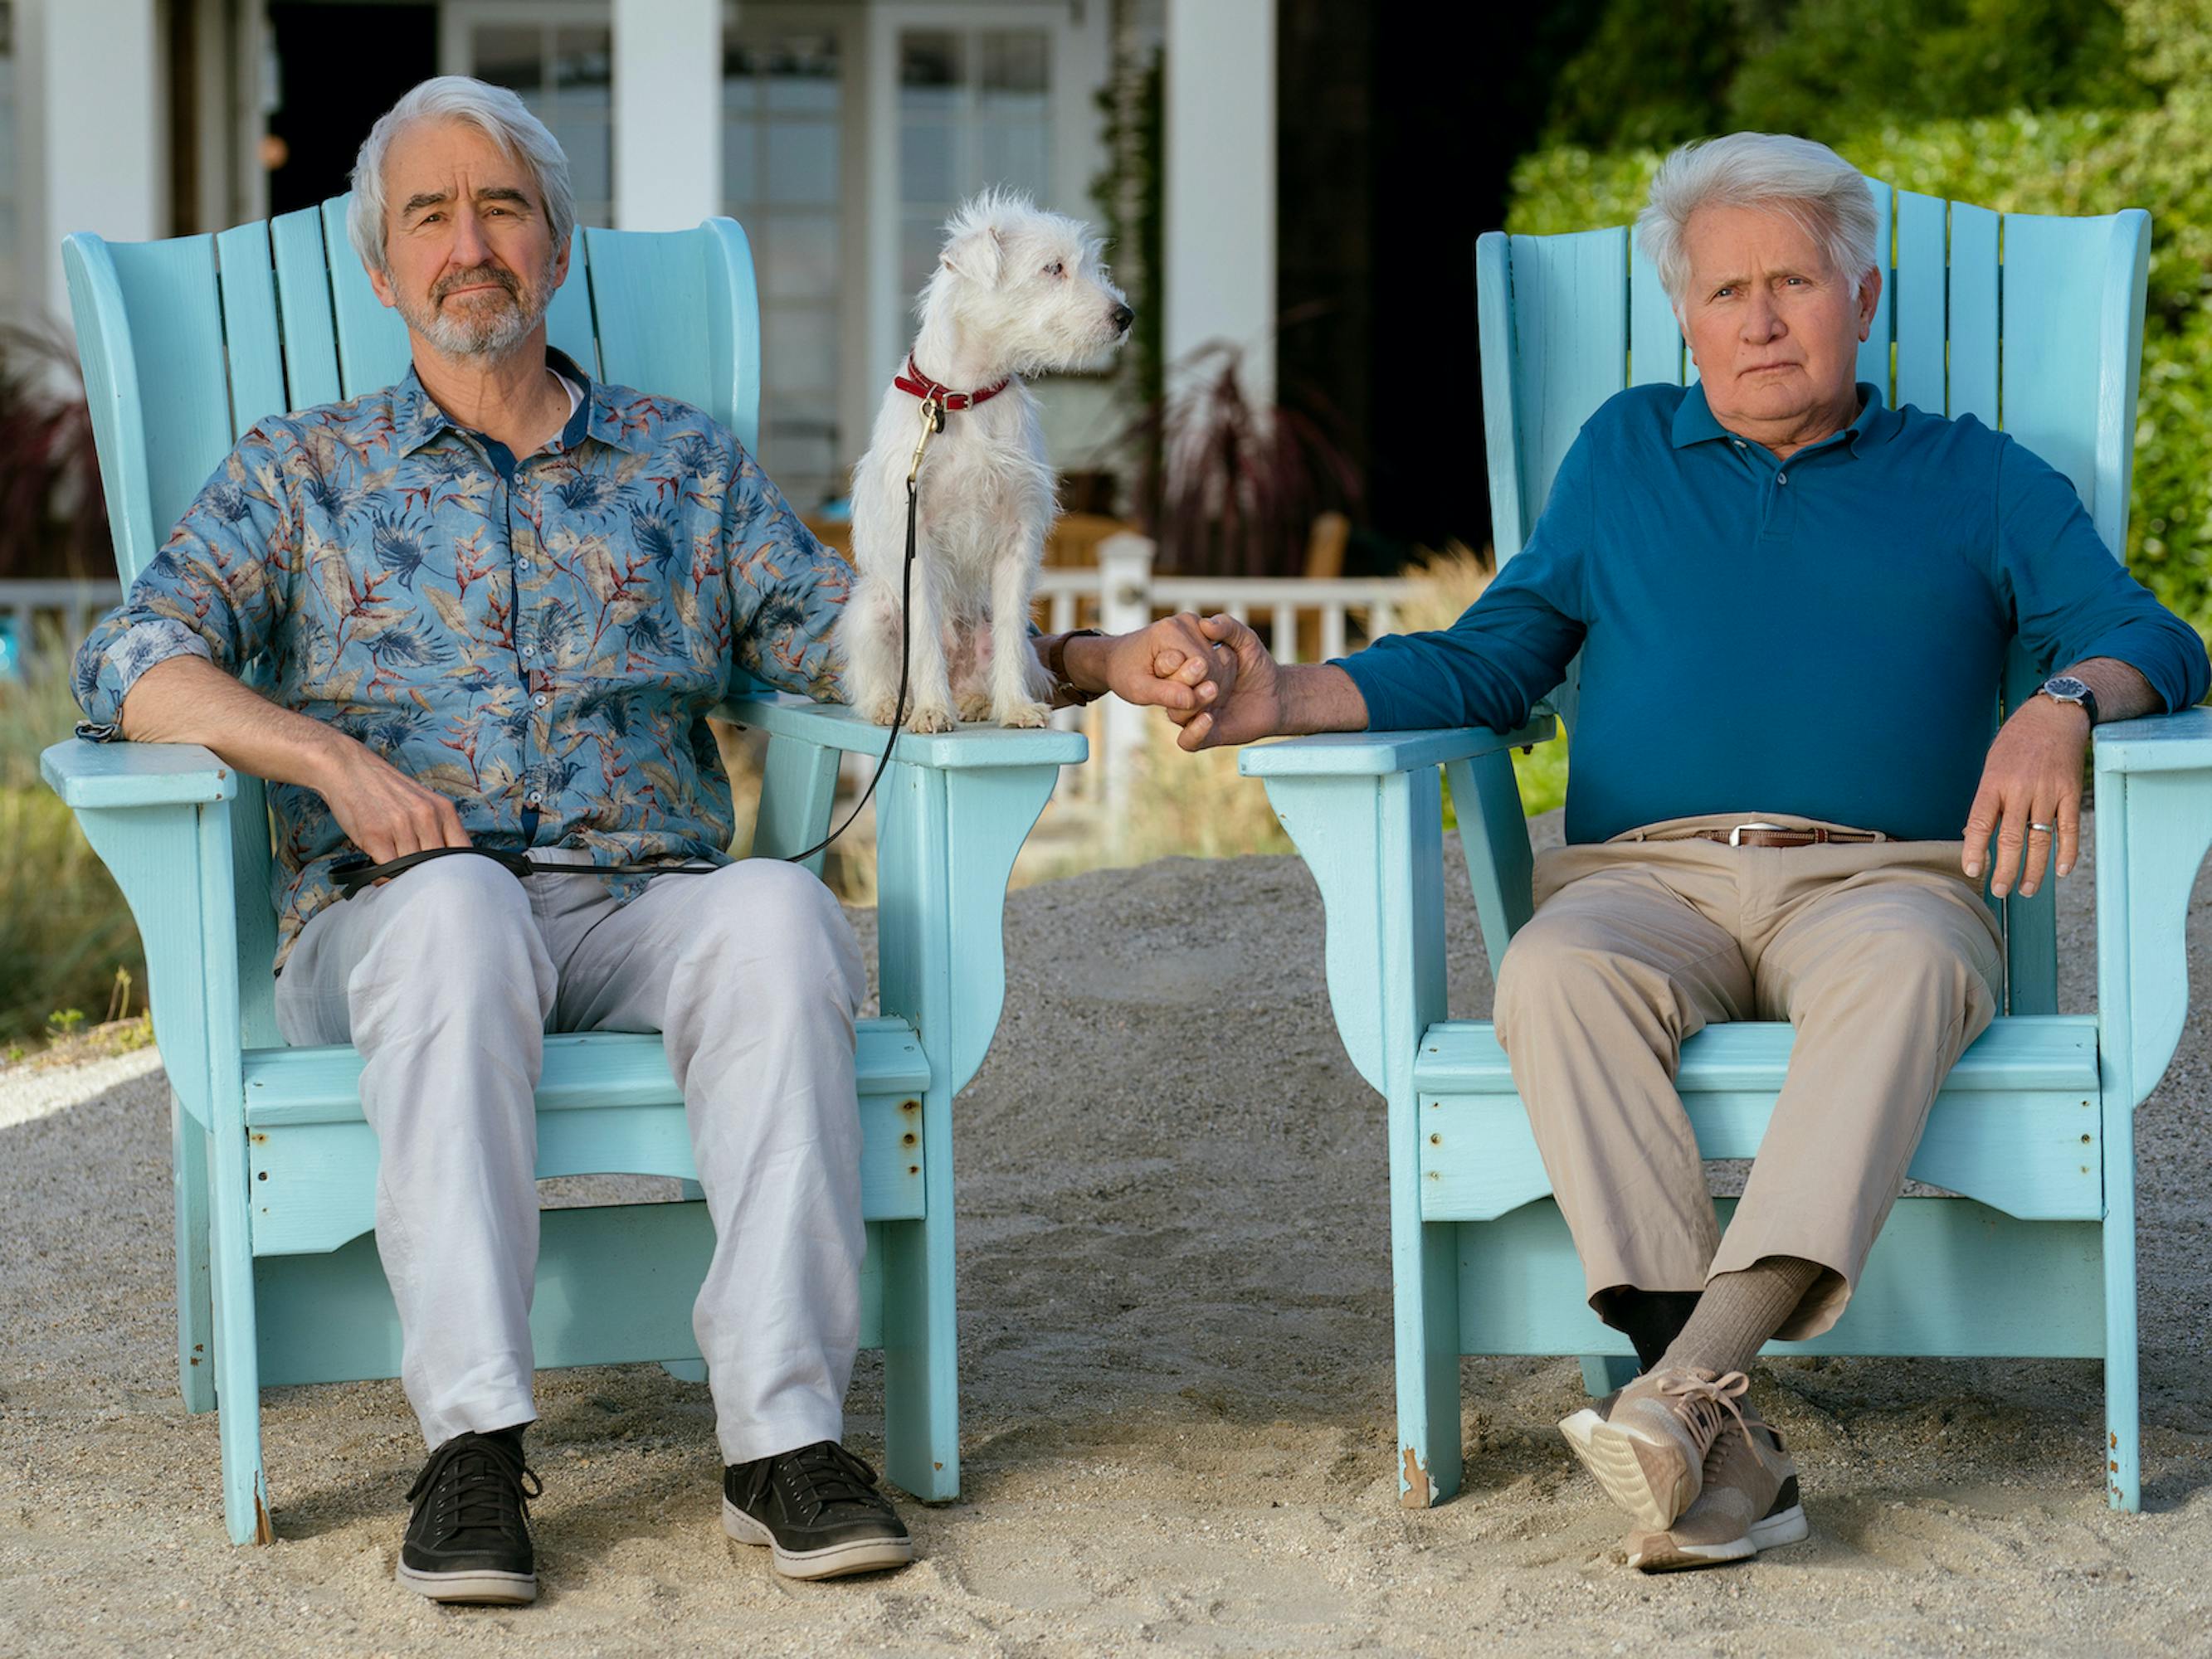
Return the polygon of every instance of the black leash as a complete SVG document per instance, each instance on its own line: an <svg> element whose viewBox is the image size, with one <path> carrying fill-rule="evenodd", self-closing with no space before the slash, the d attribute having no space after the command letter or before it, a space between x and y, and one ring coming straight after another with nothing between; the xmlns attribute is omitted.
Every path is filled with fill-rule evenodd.
<svg viewBox="0 0 2212 1659"><path fill-rule="evenodd" d="M711 874L722 866L709 865L538 865L522 850L470 846L426 848L380 863L372 863L363 855L339 861L331 868L342 899L434 859L457 854L489 858L521 879L550 873L599 875ZM890 733L868 784L843 823L812 847L786 857L783 861L802 862L825 850L848 830L875 793L902 731L909 689L911 576L916 557L919 468L930 438L944 428L944 407L933 396L922 404L922 430L906 481L907 511L901 597L901 673Z"/></svg>

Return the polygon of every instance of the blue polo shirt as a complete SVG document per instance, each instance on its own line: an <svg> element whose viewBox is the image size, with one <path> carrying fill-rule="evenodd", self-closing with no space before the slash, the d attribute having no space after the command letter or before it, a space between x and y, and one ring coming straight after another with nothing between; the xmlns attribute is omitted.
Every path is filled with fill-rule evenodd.
<svg viewBox="0 0 2212 1659"><path fill-rule="evenodd" d="M1534 532L1474 605L1448 630L1389 636L1341 662L1365 697L1370 730L1517 726L1583 652L1565 833L1583 843L1675 817L1735 811L1797 814L1923 840L1960 836L1990 738L2005 650L2015 635L2046 672L2096 656L2134 665L2171 710L2203 699L2209 671L2203 641L2136 582L2104 545L2068 481L2033 453L1975 420L1885 408L1878 389L1862 383L1863 410L1846 431L1784 459L1721 427L1698 387L1640 386L1614 396L1587 422L1562 465Z"/></svg>

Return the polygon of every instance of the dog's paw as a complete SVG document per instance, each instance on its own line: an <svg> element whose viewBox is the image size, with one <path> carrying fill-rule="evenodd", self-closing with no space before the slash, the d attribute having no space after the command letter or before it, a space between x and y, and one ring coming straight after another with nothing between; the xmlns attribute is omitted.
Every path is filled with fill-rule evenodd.
<svg viewBox="0 0 2212 1659"><path fill-rule="evenodd" d="M994 711L999 724L1010 728L1041 728L1048 725L1051 710L1044 702L1030 701L1015 702Z"/></svg>
<svg viewBox="0 0 2212 1659"><path fill-rule="evenodd" d="M954 713L950 708L941 705L927 705L915 708L907 719L907 729L916 733L928 734L952 731L956 724Z"/></svg>
<svg viewBox="0 0 2212 1659"><path fill-rule="evenodd" d="M880 696L866 700L858 705L859 711L865 719L877 726L887 727L894 724L896 714L896 700L890 696Z"/></svg>
<svg viewBox="0 0 2212 1659"><path fill-rule="evenodd" d="M959 693L956 696L956 704L960 720L966 722L983 721L994 718L995 706L988 690L975 690Z"/></svg>

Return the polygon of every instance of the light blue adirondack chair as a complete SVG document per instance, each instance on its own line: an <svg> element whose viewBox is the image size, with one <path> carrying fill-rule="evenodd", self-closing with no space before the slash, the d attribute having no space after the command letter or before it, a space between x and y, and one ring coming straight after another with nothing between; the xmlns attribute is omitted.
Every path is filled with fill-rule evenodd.
<svg viewBox="0 0 2212 1659"><path fill-rule="evenodd" d="M69 742L46 750L42 768L119 883L144 937L156 1039L173 1089L179 1380L190 1411L219 1407L225 1517L234 1541L271 1537L258 1428L261 1386L396 1376L399 1334L371 1237L378 1148L357 1104L358 1055L349 1048L284 1048L274 1024L269 832L262 786L195 746ZM902 738L877 796L881 1018L863 1022L858 1041L867 1245L862 1341L884 1349L887 1474L917 1498L942 1501L958 1491L951 1105L990 1044L1004 994L1001 904L1012 860L1064 765L1085 758L1079 733L974 729ZM397 380L409 363L404 325L378 303L345 237L345 198L222 234L131 246L71 236L64 261L122 573L133 578L238 436L264 416L347 397ZM581 230L549 321L552 342L604 379L690 401L755 444L762 346L752 258L740 226L721 218L678 234ZM657 1360L684 1377L704 1376L689 1313L710 1250L710 1226L694 1186L692 1201L547 1211L532 1324L541 1366ZM549 1038L538 1097L540 1176L618 1171L694 1178L684 1115L657 1036L591 1034ZM763 691L724 710L770 736L754 852L774 857L809 847L826 832L837 766L845 752L879 753L884 734L843 708Z"/></svg>
<svg viewBox="0 0 2212 1659"><path fill-rule="evenodd" d="M2106 1368L2106 1488L2114 1508L2140 1506L2132 1114L2166 1069L2186 1012L2183 924L2191 881L2212 838L2212 712L2198 709L2102 727L2094 742L2099 990L2095 1016L2057 1011L2053 884L1999 905L2008 940L2008 1012L1960 1059L1936 1103L1910 1175L1964 1196L1900 1200L1844 1318L1823 1337L1778 1351L1887 1354L2102 1357ZM1256 748L1243 756L1312 869L1325 900L1327 979L1339 1030L1356 1067L1387 1100L1401 1500L1410 1508L1441 1501L1461 1486L1459 1355L1579 1353L1593 1394L1634 1375L1629 1345L1587 1310L1579 1265L1491 1024L1446 1019L1438 769L1448 777L1492 969L1531 908L1531 852L1509 755L1574 720L1571 682L1525 730L1338 734ZM2149 230L2142 210L2081 219L1999 214L1875 185L1887 284L1857 375L1925 410L1999 423L2071 478L2109 547L2124 546ZM1579 427L1624 386L1694 375L1656 273L1618 228L1551 237L1485 235L1478 246L1480 321L1496 555L1520 550ZM1712 1026L1685 1044L1677 1081L1705 1157L1749 1158L1759 1146L1791 1047L1786 1023ZM1991 707L2032 694L2043 674L2016 651Z"/></svg>

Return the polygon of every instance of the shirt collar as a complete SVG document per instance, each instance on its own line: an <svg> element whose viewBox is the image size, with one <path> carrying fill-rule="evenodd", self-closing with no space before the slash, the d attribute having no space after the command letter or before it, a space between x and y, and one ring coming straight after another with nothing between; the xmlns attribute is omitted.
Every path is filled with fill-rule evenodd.
<svg viewBox="0 0 2212 1659"><path fill-rule="evenodd" d="M1856 382L1862 401L1860 411L1844 434L1846 445L1856 456L1887 442L1893 436L1903 417L1897 412L1886 408L1881 390L1871 382ZM1673 420L1672 440L1674 448L1680 449L1711 440L1733 439L1735 435L1721 424L1710 410L1701 382L1687 386Z"/></svg>
<svg viewBox="0 0 2212 1659"><path fill-rule="evenodd" d="M605 390L566 354L549 346L546 359L550 368L583 389L584 396L577 414L583 417L583 434L618 448L633 452L646 447L645 438L633 422L625 422L614 409ZM403 457L426 445L443 432L460 430L423 388L413 366L394 390L392 430L395 453ZM562 448L573 447L574 419L557 441Z"/></svg>

